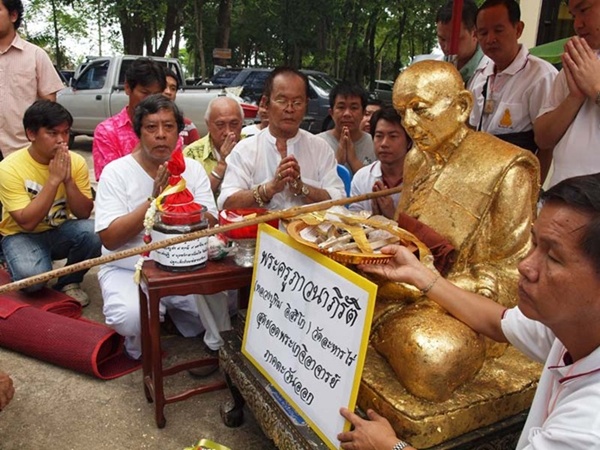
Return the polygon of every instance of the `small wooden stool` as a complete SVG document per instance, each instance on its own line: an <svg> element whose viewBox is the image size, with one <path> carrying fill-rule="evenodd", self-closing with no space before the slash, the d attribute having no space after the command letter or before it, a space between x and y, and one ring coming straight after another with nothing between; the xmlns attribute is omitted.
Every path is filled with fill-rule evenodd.
<svg viewBox="0 0 600 450"><path fill-rule="evenodd" d="M176 395L165 397L162 378L192 368L218 363L218 358L210 357L193 360L163 369L161 351L159 306L161 298L169 295L213 294L227 290L239 289L239 298L247 302L252 276L252 268L237 267L231 257L220 261L209 261L205 268L191 272L169 272L157 268L153 260L144 263L139 291L142 338L142 357L144 389L147 400L155 403L155 419L158 427L163 428L166 423L163 410L166 404L185 400L195 395L225 388L226 384L224 380L204 384ZM147 288L148 296L142 288L143 284Z"/></svg>

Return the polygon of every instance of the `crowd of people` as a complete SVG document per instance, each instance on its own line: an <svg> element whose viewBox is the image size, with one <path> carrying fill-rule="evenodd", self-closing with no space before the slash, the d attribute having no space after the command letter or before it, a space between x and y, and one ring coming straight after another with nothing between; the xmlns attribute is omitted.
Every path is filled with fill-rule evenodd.
<svg viewBox="0 0 600 450"><path fill-rule="evenodd" d="M244 128L244 111L235 99L223 96L211 100L205 115L207 135L200 137L196 127L175 104L180 79L151 58L138 58L125 73L126 107L96 127L92 152L98 191L94 200L85 159L68 149L71 114L54 100L62 85L46 52L18 37L24 8L20 0L0 0L0 92L3 102L0 124L0 188L2 249L8 273L14 281L50 271L54 260L65 259L67 265L142 245L146 210L168 183L167 161L185 156L184 178L195 201L205 206L210 225L214 226L219 209L256 208L275 210L347 196L339 170L350 172L352 196L404 185L404 193L350 205L350 210L365 210L397 221L400 212L421 220L452 241L458 252L456 266L444 279L420 262L405 248L392 245L381 250L393 256L389 264L358 267L365 273L414 286L420 295L448 310L462 334L472 331L515 346L546 365L518 448L600 448L600 423L595 412L600 402L600 335L594 326L600 311L596 288L600 287L598 228L600 210L600 158L594 149L600 140L596 124L600 122L600 0L569 0L577 35L566 44L561 71L531 54L518 41L524 28L516 0L487 0L478 8L473 0L464 0L456 64L426 61L409 67L394 86L394 106L370 101L363 86L342 81L329 93L333 128L315 136L301 128L310 95L307 77L295 68L279 67L270 72L259 107L259 123ZM98 274L106 323L125 338L125 351L133 359L141 358L139 306L134 276L136 257L104 264ZM213 295L172 296L161 299L161 313L167 312L183 337L204 333L204 344L214 353L224 344L219 333L231 327L226 292ZM366 420L343 408L341 414L353 424L353 430L338 435L343 449L397 450L413 447L397 437L387 420L370 410ZM383 355L398 348L393 339L410 340L417 326L401 319L395 305L374 321L373 345ZM409 392L434 400L450 394L428 387L427 371L409 374L400 366L415 367L419 362L395 361L387 359ZM91 301L81 285L85 270L60 277L53 286L86 306ZM448 54L454 3L450 0L437 12L436 23L439 45ZM0 372L0 411L15 394L10 376ZM554 170L538 219L534 222L539 183L546 178L553 160ZM443 324L448 316L436 307L424 312L416 303L402 308L403 317L412 308ZM467 213L472 219L458 233L443 222ZM474 375L463 369L459 375L448 371L446 387ZM483 359L485 351L474 345L459 352ZM518 291L502 285L519 270ZM39 282L23 290L31 293L46 286ZM481 173L465 177L464 166ZM518 307L506 307L511 300L518 297ZM481 194L475 201L469 193L475 189ZM499 266L508 267L507 274L498 275Z"/></svg>

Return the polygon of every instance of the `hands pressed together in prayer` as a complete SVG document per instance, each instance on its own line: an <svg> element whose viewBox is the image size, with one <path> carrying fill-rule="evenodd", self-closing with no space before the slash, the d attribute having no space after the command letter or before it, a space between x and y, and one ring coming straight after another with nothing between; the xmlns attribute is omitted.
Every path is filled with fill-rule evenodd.
<svg viewBox="0 0 600 450"><path fill-rule="evenodd" d="M225 138L219 150L220 155L223 160L227 158L227 157L235 146L237 144L238 140L235 133L229 132Z"/></svg>
<svg viewBox="0 0 600 450"><path fill-rule="evenodd" d="M563 67L571 96L578 99L582 103L588 97L595 101L597 95L600 90L600 81L597 74L600 73L600 60L597 58L596 53L589 45L585 39L575 36L569 40L565 46L565 51L562 56Z"/></svg>
<svg viewBox="0 0 600 450"><path fill-rule="evenodd" d="M50 161L48 165L49 171L49 175L48 182L57 184L63 183L66 185L71 179L71 160L67 144L63 142L59 147L54 157Z"/></svg>
<svg viewBox="0 0 600 450"><path fill-rule="evenodd" d="M351 138L349 129L346 125L342 129L342 133L340 137L339 144L336 154L336 158L339 164L343 165L348 164L352 167L354 167L353 162L356 158L356 153L354 143Z"/></svg>
<svg viewBox="0 0 600 450"><path fill-rule="evenodd" d="M167 185L169 180L170 174L167 168L167 163L165 163L160 165L157 171L154 181L152 196L150 197L155 198L159 196Z"/></svg>
<svg viewBox="0 0 600 450"><path fill-rule="evenodd" d="M382 215L388 218L392 219L394 215L395 211L395 206L393 198L389 195L381 197L379 197L371 200L371 210L374 215ZM374 184L372 188L372 192L378 192L390 188L381 180L377 180Z"/></svg>
<svg viewBox="0 0 600 450"><path fill-rule="evenodd" d="M263 192L260 192L261 196L264 197L267 202L271 200L274 195L281 192L287 188L296 196L303 195L303 190L304 184L301 177L301 171L299 163L293 155L283 157L275 171L275 172L272 180L262 185L261 185Z"/></svg>

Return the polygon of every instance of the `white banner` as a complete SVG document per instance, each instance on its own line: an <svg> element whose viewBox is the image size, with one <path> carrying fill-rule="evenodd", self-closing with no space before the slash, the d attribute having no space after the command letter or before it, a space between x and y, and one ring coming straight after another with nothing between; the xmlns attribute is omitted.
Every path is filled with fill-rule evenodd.
<svg viewBox="0 0 600 450"><path fill-rule="evenodd" d="M367 346L377 286L344 266L317 252L298 243L288 236L271 227L260 225L250 300L242 351L306 421L330 448L339 448L337 434L349 426L339 414L339 409L342 405L354 410Z"/></svg>

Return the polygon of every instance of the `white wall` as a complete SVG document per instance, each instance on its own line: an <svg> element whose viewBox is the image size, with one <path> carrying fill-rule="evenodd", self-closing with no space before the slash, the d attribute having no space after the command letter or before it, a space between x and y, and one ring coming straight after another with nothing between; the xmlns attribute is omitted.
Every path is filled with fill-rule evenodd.
<svg viewBox="0 0 600 450"><path fill-rule="evenodd" d="M534 47L536 44L541 9L543 0L520 0L521 15L521 19L525 24L523 33L519 41L528 48Z"/></svg>

